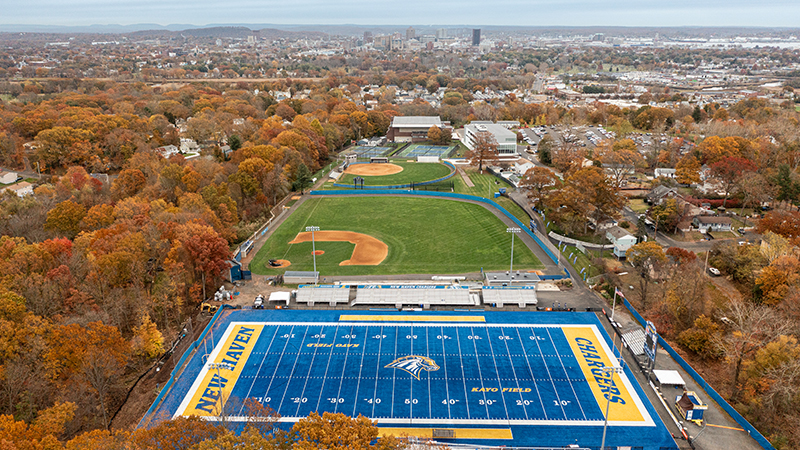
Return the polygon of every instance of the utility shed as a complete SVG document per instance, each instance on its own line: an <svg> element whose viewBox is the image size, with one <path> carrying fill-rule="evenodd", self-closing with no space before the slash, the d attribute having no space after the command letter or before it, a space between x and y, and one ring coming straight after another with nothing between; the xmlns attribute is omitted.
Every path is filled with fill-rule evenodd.
<svg viewBox="0 0 800 450"><path fill-rule="evenodd" d="M284 302L288 307L292 293L284 291L274 292L270 294L268 302L271 304L272 302L279 303Z"/></svg>

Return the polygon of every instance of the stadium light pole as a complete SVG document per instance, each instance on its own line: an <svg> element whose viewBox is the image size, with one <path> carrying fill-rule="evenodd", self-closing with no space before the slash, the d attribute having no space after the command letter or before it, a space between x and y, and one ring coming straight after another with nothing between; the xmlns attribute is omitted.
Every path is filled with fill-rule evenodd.
<svg viewBox="0 0 800 450"><path fill-rule="evenodd" d="M308 226L304 229L308 232L310 231L312 235L312 248L313 264L315 275L315 284L318 284L318 278L316 266L316 255L315 248L314 231L320 231L320 228L317 226Z"/></svg>
<svg viewBox="0 0 800 450"><path fill-rule="evenodd" d="M215 369L217 374L217 381L219 389L220 401L220 416L223 427L225 427L225 417L224 410L225 402L221 379L220 373L220 369L225 369L230 371L234 371L234 367L229 363L223 362L221 363L210 363L209 366L210 369Z"/></svg>
<svg viewBox="0 0 800 450"><path fill-rule="evenodd" d="M605 446L606 434L608 422L608 418L610 406L610 400L611 396L609 394L607 398L607 403L605 415L604 425L601 444L600 450L605 450ZM610 377L612 384L613 382L613 377L614 373L622 373L624 369L620 366L606 366L601 368L602 371L605 375Z"/></svg>
<svg viewBox="0 0 800 450"><path fill-rule="evenodd" d="M513 256L514 242L514 238L516 234L521 232L521 229L516 227L510 227L506 229L507 234L508 233L512 233L511 256L509 276L509 287L511 284L511 279L513 271Z"/></svg>

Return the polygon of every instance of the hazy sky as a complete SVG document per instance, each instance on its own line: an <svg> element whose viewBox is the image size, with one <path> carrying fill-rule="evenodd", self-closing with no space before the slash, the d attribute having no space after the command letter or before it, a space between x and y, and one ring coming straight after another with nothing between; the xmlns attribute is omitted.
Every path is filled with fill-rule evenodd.
<svg viewBox="0 0 800 450"><path fill-rule="evenodd" d="M174 24L266 23L279 24L446 25L590 26L595 25L643 26L763 26L800 27L800 0L475 0L444 1L416 0L235 0L220 1L200 0L2 0L0 23L9 24L75 25L156 23L161 25Z"/></svg>

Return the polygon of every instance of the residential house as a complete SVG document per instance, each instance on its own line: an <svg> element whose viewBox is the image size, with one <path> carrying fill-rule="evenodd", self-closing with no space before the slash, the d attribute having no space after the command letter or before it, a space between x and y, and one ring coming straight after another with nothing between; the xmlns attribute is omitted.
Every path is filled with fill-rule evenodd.
<svg viewBox="0 0 800 450"><path fill-rule="evenodd" d="M663 177L668 178L672 178L672 179L676 178L676 169L672 168L656 168L654 172L654 177L657 178Z"/></svg>
<svg viewBox="0 0 800 450"><path fill-rule="evenodd" d="M693 226L697 228L702 233L706 233L712 231L731 231L732 225L732 220L730 217L712 216L695 216L692 222Z"/></svg>
<svg viewBox="0 0 800 450"><path fill-rule="evenodd" d="M156 151L160 153L162 157L167 158L180 153L179 149L177 146L173 145L167 145L165 146L159 147L155 149Z"/></svg>
<svg viewBox="0 0 800 450"><path fill-rule="evenodd" d="M17 174L16 172L6 171L0 171L0 184L11 184L16 182L17 180Z"/></svg>
<svg viewBox="0 0 800 450"><path fill-rule="evenodd" d="M33 195L33 190L34 186L31 183L23 181L24 182L17 183L7 187L4 189L10 190L15 193L19 197L23 197L27 195Z"/></svg>
<svg viewBox="0 0 800 450"><path fill-rule="evenodd" d="M606 239L614 245L614 255L620 258L625 257L628 249L635 245L637 240L635 236L630 233L626 230L618 226L612 226L606 229Z"/></svg>
<svg viewBox="0 0 800 450"><path fill-rule="evenodd" d="M659 185L652 189L646 196L646 200L648 204L654 205L658 205L662 203L665 199L680 197L680 195L677 188L667 187L668 186Z"/></svg>

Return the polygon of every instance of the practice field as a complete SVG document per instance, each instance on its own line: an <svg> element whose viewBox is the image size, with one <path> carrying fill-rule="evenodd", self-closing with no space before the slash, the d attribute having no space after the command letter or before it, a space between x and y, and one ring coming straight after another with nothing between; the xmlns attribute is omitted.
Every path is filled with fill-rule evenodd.
<svg viewBox="0 0 800 450"><path fill-rule="evenodd" d="M292 423L316 411L340 412L350 416L363 415L378 422L384 433L425 435L435 429L453 429L455 438L486 439L519 446L557 446L571 444L597 446L608 402L609 444L659 449L670 448L668 434L629 371L606 378L599 367L620 365L595 315L588 313L430 313L420 314L305 311L301 312L241 311L226 315L207 361L232 365L219 374L201 363L186 370L182 389L174 388L164 411L172 416L195 415L218 421L223 397L226 401L225 414L229 421L244 423L249 419L241 401L251 398L281 414L280 422Z"/></svg>
<svg viewBox="0 0 800 450"><path fill-rule="evenodd" d="M439 163L429 163L403 162L393 161L392 164L402 167L402 171L391 175L373 176L363 176L364 180L364 187L373 186L384 186L426 182L438 179L447 176L451 171L450 167ZM352 173L347 173L353 168L358 168L362 166L375 166L384 164L358 164L349 166L346 172L341 176L337 182L339 184L352 185L354 176Z"/></svg>
<svg viewBox="0 0 800 450"><path fill-rule="evenodd" d="M393 156L398 157L413 157L415 158L419 156L437 156L440 158L447 158L456 147L457 146L443 146L419 144L411 144L400 152Z"/></svg>
<svg viewBox="0 0 800 450"><path fill-rule="evenodd" d="M397 274L415 273L454 274L493 270L507 269L510 261L511 237L502 221L480 205L443 199L398 197L325 197L309 199L288 217L264 244L250 263L249 268L255 274L281 274L287 269L272 269L267 266L268 259L284 259L291 262L291 270L313 270L312 242L289 244L308 226L317 226L324 231L350 231L370 236L386 244L389 252L379 265L339 265L343 261L351 259L355 246L348 242L315 241L315 248L326 253L316 257L317 269L323 277L332 275ZM544 267L532 252L517 239L514 251L514 268L522 271Z"/></svg>

